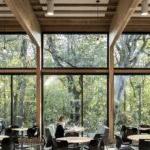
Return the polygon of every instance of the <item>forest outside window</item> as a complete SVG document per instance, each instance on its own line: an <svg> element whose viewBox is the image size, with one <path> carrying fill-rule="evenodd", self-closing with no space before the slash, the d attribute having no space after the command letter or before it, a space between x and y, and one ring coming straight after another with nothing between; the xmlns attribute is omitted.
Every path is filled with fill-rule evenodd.
<svg viewBox="0 0 150 150"><path fill-rule="evenodd" d="M44 120L44 126L53 127L55 126L60 115L64 115L67 120L67 124L71 126L76 125L82 125L86 128L88 133L94 133L98 130L100 129L101 125L107 125L107 76L103 75L48 75L44 75L44 116L43 114Z"/></svg>
<svg viewBox="0 0 150 150"><path fill-rule="evenodd" d="M43 65L44 67L55 68L81 68L79 67L88 68L107 67L107 34L44 34L44 41L43 60Z"/></svg>
<svg viewBox="0 0 150 150"><path fill-rule="evenodd" d="M36 66L36 58L35 60L36 54L36 50L35 46L31 43L31 41L28 36L29 35L23 34L0 34L0 68L35 68Z"/></svg>
<svg viewBox="0 0 150 150"><path fill-rule="evenodd" d="M117 42L115 48L114 54L115 60L115 67L122 68L150 68L150 34L123 34Z"/></svg>
<svg viewBox="0 0 150 150"><path fill-rule="evenodd" d="M35 123L36 103L36 79L34 75L0 75L0 98L1 96L0 103L0 119L4 120L6 126L8 126L12 124L14 125L18 125L19 127L23 126L27 127L31 126Z"/></svg>
<svg viewBox="0 0 150 150"><path fill-rule="evenodd" d="M142 124L150 124L150 118L149 120L150 112L150 108L149 110L150 102L150 96L149 92L150 80L150 75L117 75L119 76L115 76L115 106L116 110L115 115L115 129L120 131L121 125L124 125L132 127L137 127Z"/></svg>

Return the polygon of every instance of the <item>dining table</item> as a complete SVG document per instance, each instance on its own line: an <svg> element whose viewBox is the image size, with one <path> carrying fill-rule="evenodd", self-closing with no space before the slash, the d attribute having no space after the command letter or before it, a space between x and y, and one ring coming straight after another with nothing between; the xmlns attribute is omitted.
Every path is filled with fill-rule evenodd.
<svg viewBox="0 0 150 150"><path fill-rule="evenodd" d="M146 140L150 140L150 134L137 134L133 135L129 135L127 138L130 140L138 142L139 140L144 139Z"/></svg>
<svg viewBox="0 0 150 150"><path fill-rule="evenodd" d="M23 149L23 148L27 148L27 146L24 146L23 143L23 138L24 132L28 130L28 128L22 127L20 128L12 128L13 131L17 131L21 133L21 137L20 135L21 141L20 148Z"/></svg>
<svg viewBox="0 0 150 150"><path fill-rule="evenodd" d="M70 144L81 144L88 143L94 138L86 137L60 137L62 138L57 138L56 141L66 141Z"/></svg>
<svg viewBox="0 0 150 150"><path fill-rule="evenodd" d="M1 141L5 138L9 138L9 136L5 135L0 135L0 141Z"/></svg>

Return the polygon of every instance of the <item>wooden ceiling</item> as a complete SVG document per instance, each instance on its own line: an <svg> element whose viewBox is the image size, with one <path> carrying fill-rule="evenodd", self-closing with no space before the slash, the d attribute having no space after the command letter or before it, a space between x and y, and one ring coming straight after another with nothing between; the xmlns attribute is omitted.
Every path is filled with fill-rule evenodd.
<svg viewBox="0 0 150 150"><path fill-rule="evenodd" d="M60 31L68 31L73 32L71 31L88 32L90 31L95 32L99 31L102 32L109 32L111 22L113 17L116 13L116 12L118 5L118 1L120 0L102 0L98 3L96 3L96 0L54 0L54 16L47 17L45 14L46 14L47 7L46 0L29 0L33 10L41 27L41 31L43 32ZM5 32L10 32L12 31L17 32L24 31L24 30L20 24L19 24L14 15L6 4L4 0L0 0L0 31ZM140 3L126 27L124 31L137 32L149 32L150 30L150 15L149 15L145 17L141 16L141 5Z"/></svg>

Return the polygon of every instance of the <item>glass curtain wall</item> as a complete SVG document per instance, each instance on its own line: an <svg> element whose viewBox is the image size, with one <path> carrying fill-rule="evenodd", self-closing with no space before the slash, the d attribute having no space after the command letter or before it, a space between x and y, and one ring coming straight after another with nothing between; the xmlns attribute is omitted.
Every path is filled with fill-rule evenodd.
<svg viewBox="0 0 150 150"><path fill-rule="evenodd" d="M0 104L0 127L2 122L1 120L4 120L5 124L5 126L8 126L12 124L14 125L23 126L23 125L27 127L31 126L35 120L35 113L36 109L35 100L36 99L35 95L36 87L35 88L36 82L36 76L32 75L25 75L18 73L19 75L12 73L16 70L24 71L24 73L26 69L34 70L35 67L36 69L36 48L34 44L33 45L28 35L24 34L12 34L8 33L6 34L0 34L0 70L2 75L0 75L0 98L1 96ZM9 75L5 75L3 74L7 74L7 70Z"/></svg>
<svg viewBox="0 0 150 150"><path fill-rule="evenodd" d="M121 126L124 125L131 127L138 127L143 124L145 125L149 125L150 123L150 117L149 119L150 114L149 107L150 103L149 101L150 95L149 97L148 91L150 84L150 79L149 74L145 75L137 71L138 75L132 74L132 71L126 75L127 69L138 70L138 69L145 70L150 68L150 35L148 34L123 34L117 42L115 48L114 54L115 62L115 67L124 70L124 71L125 72L115 76L115 128L116 130L120 130Z"/></svg>
<svg viewBox="0 0 150 150"><path fill-rule="evenodd" d="M107 123L107 76L101 75L102 76L94 75L45 75L44 78L44 126L55 126L59 117L62 115L65 116L65 117L67 121L67 125L79 125L77 126L83 125L88 131L93 133L100 129L101 125L106 125Z"/></svg>

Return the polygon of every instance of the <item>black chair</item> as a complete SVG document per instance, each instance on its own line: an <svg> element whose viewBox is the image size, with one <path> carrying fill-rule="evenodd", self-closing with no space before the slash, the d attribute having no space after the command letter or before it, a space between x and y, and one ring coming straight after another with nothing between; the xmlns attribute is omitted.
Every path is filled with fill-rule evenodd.
<svg viewBox="0 0 150 150"><path fill-rule="evenodd" d="M115 135L116 143L116 148L120 150L133 150L127 142L127 144L123 142L121 137L117 135Z"/></svg>
<svg viewBox="0 0 150 150"><path fill-rule="evenodd" d="M143 139L139 140L139 150L150 150L150 140L146 140Z"/></svg>
<svg viewBox="0 0 150 150"><path fill-rule="evenodd" d="M2 150L15 150L15 145L13 141L12 142L11 138L4 138L1 143Z"/></svg>
<svg viewBox="0 0 150 150"><path fill-rule="evenodd" d="M33 144L33 140L34 138L38 138L40 133L39 130L40 129L36 126L31 127L33 128L28 128L27 133L28 139L29 139L31 144Z"/></svg>
<svg viewBox="0 0 150 150"><path fill-rule="evenodd" d="M53 139L51 134L49 128L45 128L45 130L44 143L45 147L52 147L53 143Z"/></svg>
<svg viewBox="0 0 150 150"><path fill-rule="evenodd" d="M104 142L102 140L94 139L93 141L92 139L88 145L84 147L84 149L91 150L104 150Z"/></svg>
<svg viewBox="0 0 150 150"><path fill-rule="evenodd" d="M109 128L105 126L104 129L104 133L103 134L99 134L95 135L95 137L93 138L98 138L102 140L103 141L105 146L106 146L106 149L108 149L109 141ZM96 137L96 136L97 136L98 137Z"/></svg>
<svg viewBox="0 0 150 150"><path fill-rule="evenodd" d="M8 128L5 128L5 135L8 135L13 141L17 146L19 144L18 140L19 136L19 132L11 129L14 128L18 128L18 126L12 126Z"/></svg>

